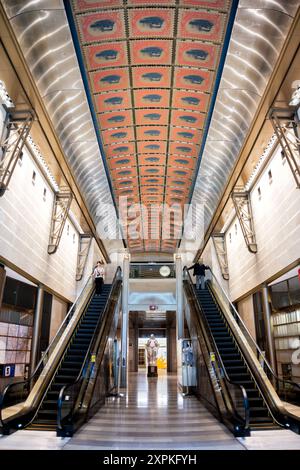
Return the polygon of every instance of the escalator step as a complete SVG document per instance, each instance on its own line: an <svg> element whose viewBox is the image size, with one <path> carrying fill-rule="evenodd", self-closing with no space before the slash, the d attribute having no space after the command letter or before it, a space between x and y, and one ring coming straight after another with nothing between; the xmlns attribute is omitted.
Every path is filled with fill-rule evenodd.
<svg viewBox="0 0 300 470"><path fill-rule="evenodd" d="M235 365L230 365L232 366L226 365L225 367L227 372L232 376L233 376L240 373L244 374L247 373L247 367L244 365L237 366Z"/></svg>
<svg viewBox="0 0 300 470"><path fill-rule="evenodd" d="M75 368L71 368L65 367L63 366L59 369L58 374L65 375L69 376L70 375L72 376L77 375L81 367L81 364Z"/></svg>
<svg viewBox="0 0 300 470"><path fill-rule="evenodd" d="M82 360L74 361L73 358L66 357L63 362L67 368L76 368L82 364Z"/></svg>
<svg viewBox="0 0 300 470"><path fill-rule="evenodd" d="M82 345L87 344L91 341L90 340L89 338L78 338L76 337L73 342L72 345L77 344L75 345L80 345L80 344Z"/></svg>
<svg viewBox="0 0 300 470"><path fill-rule="evenodd" d="M38 413L38 417L46 418L47 419L51 419L56 418L56 414L57 414L56 410L46 410L40 409Z"/></svg>
<svg viewBox="0 0 300 470"><path fill-rule="evenodd" d="M215 338L215 341L219 349L220 348L224 346L230 346L234 347L234 344L232 339L230 338Z"/></svg>
<svg viewBox="0 0 300 470"><path fill-rule="evenodd" d="M233 380L238 381L236 380L241 380L241 381L245 379L247 380L249 379L250 381L251 377L249 373L250 372L243 373L239 373L233 372L235 373L231 373L230 376Z"/></svg>
<svg viewBox="0 0 300 470"><path fill-rule="evenodd" d="M62 376L57 375L54 380L54 384L58 384L62 386L65 384L69 384L74 382L76 379L77 378L77 374L73 376L69 375L71 376L66 375Z"/></svg>
<svg viewBox="0 0 300 470"><path fill-rule="evenodd" d="M44 400L41 409L40 407L40 411L43 410L57 410L57 404L58 406L57 400L53 400L47 399L48 400Z"/></svg>
<svg viewBox="0 0 300 470"><path fill-rule="evenodd" d="M248 397L248 399L250 407L256 407L254 406L262 407L264 406L264 402L262 398L260 397Z"/></svg>
<svg viewBox="0 0 300 470"><path fill-rule="evenodd" d="M47 392L46 398L50 400L55 400L57 402L59 395L59 391L53 391L51 390Z"/></svg>

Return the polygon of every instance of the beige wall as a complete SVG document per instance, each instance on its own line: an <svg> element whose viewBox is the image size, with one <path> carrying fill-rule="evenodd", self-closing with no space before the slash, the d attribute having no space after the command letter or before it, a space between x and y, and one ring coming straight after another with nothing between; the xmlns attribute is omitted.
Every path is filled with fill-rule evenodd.
<svg viewBox="0 0 300 470"><path fill-rule="evenodd" d="M216 277L218 281L228 295L229 291L228 281L227 281L223 279L221 271L213 241L210 239L207 244L202 254L201 258L204 264L210 267L212 271ZM211 279L211 275L209 271L206 271L206 275L207 279Z"/></svg>
<svg viewBox="0 0 300 470"><path fill-rule="evenodd" d="M247 327L253 338L256 340L255 320L254 313L253 300L252 295L251 295L246 298L238 302L237 307L240 315Z"/></svg>
<svg viewBox="0 0 300 470"><path fill-rule="evenodd" d="M242 296L298 259L300 255L300 192L296 185L287 162L283 164L279 147L251 192L251 200L258 250L256 254L250 253L246 247L239 223L235 218L226 232L226 239L230 279L229 284L231 298L234 300ZM270 169L273 177L270 185L268 173ZM261 190L261 200L258 195L258 186ZM231 243L228 237L231 233ZM237 229L236 233L235 224Z"/></svg>
<svg viewBox="0 0 300 470"><path fill-rule="evenodd" d="M77 285L75 280L78 244L78 232L69 219L66 222L60 245L56 253L51 255L47 253L54 195L55 194L28 151L25 148L21 164L18 162L10 182L9 188L0 199L0 256L22 269L26 273L58 294L70 300L75 298ZM37 172L35 184L31 183L33 171ZM46 189L46 199L43 198L44 189ZM69 234L66 233L69 224ZM0 135L2 125L0 121Z"/></svg>
<svg viewBox="0 0 300 470"><path fill-rule="evenodd" d="M63 301L55 296L53 296L52 301L51 320L50 327L49 344L55 335L59 328L67 313L67 307L68 307L67 303Z"/></svg>

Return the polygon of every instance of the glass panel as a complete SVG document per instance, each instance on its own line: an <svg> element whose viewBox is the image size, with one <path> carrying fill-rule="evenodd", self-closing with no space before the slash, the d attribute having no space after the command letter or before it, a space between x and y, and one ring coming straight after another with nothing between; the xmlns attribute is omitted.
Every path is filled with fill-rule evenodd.
<svg viewBox="0 0 300 470"><path fill-rule="evenodd" d="M297 276L288 280L289 289L290 297L292 305L299 304L300 304L300 281L298 277Z"/></svg>
<svg viewBox="0 0 300 470"><path fill-rule="evenodd" d="M287 281L284 281L277 284L270 286L271 292L271 296L273 308L276 310L281 309L290 305L289 297L288 292L288 285Z"/></svg>

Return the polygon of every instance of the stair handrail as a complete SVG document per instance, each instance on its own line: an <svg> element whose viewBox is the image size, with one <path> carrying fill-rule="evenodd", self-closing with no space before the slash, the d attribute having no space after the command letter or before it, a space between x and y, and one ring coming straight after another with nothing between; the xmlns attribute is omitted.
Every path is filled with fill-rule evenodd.
<svg viewBox="0 0 300 470"><path fill-rule="evenodd" d="M5 400L5 398L10 390L11 389L21 385L29 384L29 388L31 391L31 384L34 379L39 377L42 371L47 365L54 349L58 342L61 337L62 333L66 330L67 326L76 310L76 306L84 293L92 277L92 274L90 274L87 279L72 305L71 306L53 338L45 351L42 355L39 361L34 370L27 379L16 382L11 383L6 386L0 396L0 422L2 429L5 425L2 413L4 408L3 407Z"/></svg>
<svg viewBox="0 0 300 470"><path fill-rule="evenodd" d="M236 387L240 388L243 397L245 412L245 429L249 429L250 417L250 410L248 398L246 390L241 384L230 379L228 375L225 367L214 338L211 332L211 330L206 317L203 313L202 307L195 293L195 289L189 272L187 266L183 267L183 271L186 275L189 281L189 284L192 286L194 298L197 304L198 308L202 314L201 316L205 323L208 333L209 331L210 340L214 349L214 352L216 355L220 364L223 375L227 382Z"/></svg>
<svg viewBox="0 0 300 470"><path fill-rule="evenodd" d="M255 348L259 353L261 358L264 362L272 375L277 381L290 384L294 386L300 390L300 385L295 382L288 380L281 379L274 371L272 367L266 358L264 354L256 342L237 310L224 289L220 283L210 267L209 266L209 271L210 271L218 287L226 298L231 308L234 312L233 319L236 316L237 317L250 338Z"/></svg>
<svg viewBox="0 0 300 470"><path fill-rule="evenodd" d="M98 330L99 326L102 322L105 313L108 307L111 300L111 294L115 286L116 282L120 279L122 272L121 266L118 266L113 279L111 286L105 305L103 309L103 314L99 318L95 327L93 335L91 339L89 347L86 353L79 372L75 381L69 384L63 385L60 390L59 395L57 402L57 428L62 430L61 415L62 407L63 403L63 399L66 389L73 387L82 382L85 377L83 376L83 372L86 366L89 361L91 354L92 345L94 345L94 341L95 337L99 335L99 331Z"/></svg>

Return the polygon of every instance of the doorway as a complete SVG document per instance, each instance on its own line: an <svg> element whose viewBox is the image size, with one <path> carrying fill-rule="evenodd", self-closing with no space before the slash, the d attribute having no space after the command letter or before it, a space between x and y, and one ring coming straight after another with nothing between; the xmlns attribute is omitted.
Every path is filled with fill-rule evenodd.
<svg viewBox="0 0 300 470"><path fill-rule="evenodd" d="M151 313L149 312L130 312L129 319L129 372L135 372L146 373L147 367L147 357L146 344L149 339L151 334L153 334L158 343L157 360L157 367L160 374L177 371L176 336L176 313L172 311Z"/></svg>
<svg viewBox="0 0 300 470"><path fill-rule="evenodd" d="M159 374L167 372L167 337L160 337L154 336L158 342L157 365L158 372ZM138 372L146 372L147 364L147 352L146 345L150 337L151 331L150 333L144 337L138 337Z"/></svg>

